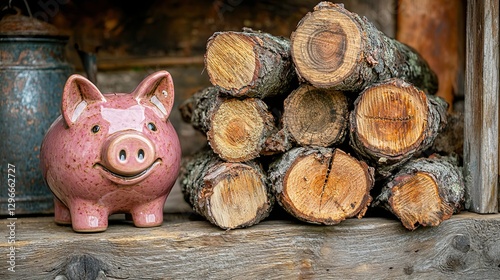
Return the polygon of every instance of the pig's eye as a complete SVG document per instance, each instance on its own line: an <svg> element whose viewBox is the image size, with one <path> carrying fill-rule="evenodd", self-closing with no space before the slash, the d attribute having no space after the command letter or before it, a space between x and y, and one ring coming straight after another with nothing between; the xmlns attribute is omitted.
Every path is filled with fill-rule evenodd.
<svg viewBox="0 0 500 280"><path fill-rule="evenodd" d="M152 131L156 131L157 129L154 123L151 122L147 124L148 129L150 129Z"/></svg>
<svg viewBox="0 0 500 280"><path fill-rule="evenodd" d="M91 130L94 134L100 131L100 126L98 125L94 125Z"/></svg>

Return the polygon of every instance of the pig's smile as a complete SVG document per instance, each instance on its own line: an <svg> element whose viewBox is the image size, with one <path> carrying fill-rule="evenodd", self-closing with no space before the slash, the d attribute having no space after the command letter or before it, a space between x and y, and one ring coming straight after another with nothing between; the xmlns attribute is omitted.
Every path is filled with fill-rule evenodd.
<svg viewBox="0 0 500 280"><path fill-rule="evenodd" d="M118 174L111 171L100 163L95 163L93 167L100 170L102 175L106 178L120 185L130 185L135 184L143 180L161 163L161 159L157 159L148 167L144 170L136 174L127 176Z"/></svg>

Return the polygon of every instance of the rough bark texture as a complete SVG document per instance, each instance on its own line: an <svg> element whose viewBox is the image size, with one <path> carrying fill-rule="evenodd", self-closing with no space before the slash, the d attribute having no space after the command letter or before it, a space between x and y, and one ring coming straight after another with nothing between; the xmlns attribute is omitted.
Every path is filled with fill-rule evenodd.
<svg viewBox="0 0 500 280"><path fill-rule="evenodd" d="M445 101L439 97L426 95L423 91L399 79L392 79L385 82L373 85L363 91L354 103L355 108L350 115L350 144L358 154L376 166L378 175L389 176L391 171L408 160L415 154L430 147L437 135L446 124L446 113L447 105Z"/></svg>
<svg viewBox="0 0 500 280"><path fill-rule="evenodd" d="M460 163L463 159L464 141L464 117L463 113L452 112L447 114L447 124L445 128L438 134L431 148L431 151L442 155L453 156L458 156Z"/></svg>
<svg viewBox="0 0 500 280"><path fill-rule="evenodd" d="M347 218L356 216L360 219L364 214L372 199L370 192L374 182L373 175L373 168L369 167L363 162L359 161L338 149L315 147L300 147L292 149L283 155L270 166L269 177L276 199L285 210L297 218L306 222L330 225L337 224Z"/></svg>
<svg viewBox="0 0 500 280"><path fill-rule="evenodd" d="M274 118L268 110L267 106L262 100L255 98L238 99L221 95L217 88L210 87L195 94L181 105L180 109L183 119L191 123L194 128L206 133L209 143L213 149L219 156L225 160L235 162L241 162L253 159L257 157L261 154L271 154L277 152L271 147L266 146L266 141L276 133L277 129L274 123Z"/></svg>
<svg viewBox="0 0 500 280"><path fill-rule="evenodd" d="M343 142L347 133L348 121L348 103L347 99L343 93L338 91L318 89L309 85L303 84L289 95L284 102L284 111L282 119L284 129L298 145L305 146L310 145L326 147Z"/></svg>
<svg viewBox="0 0 500 280"><path fill-rule="evenodd" d="M345 10L342 4L335 4L328 2L321 2L315 7L313 12L306 15L299 23L296 30L291 34L292 50L292 56L299 77L320 88L328 88L345 91L359 91L373 83L383 81L390 78L397 77L410 82L428 93L432 94L436 92L438 85L436 76L421 56L413 49L393 39L387 37L365 18Z"/></svg>
<svg viewBox="0 0 500 280"><path fill-rule="evenodd" d="M413 160L404 165L398 173L392 177L384 187L381 193L376 199L374 206L380 205L387 209L396 215L407 229L414 230L418 225L429 226L437 226L444 220L449 219L453 213L457 213L463 208L465 188L462 171L457 165L456 160L450 157L436 157L432 158L421 158Z"/></svg>
<svg viewBox="0 0 500 280"><path fill-rule="evenodd" d="M185 199L192 207L194 211L204 217L213 224L225 229L230 229L246 227L256 224L268 216L273 206L274 200L267 185L266 175L259 164L255 162L237 163L224 162L208 149L197 153L184 164L180 179L181 188Z"/></svg>
<svg viewBox="0 0 500 280"><path fill-rule="evenodd" d="M205 60L206 69L212 84L219 87L221 91L237 97L243 96L263 98L283 94L288 94L298 82L290 54L290 43L289 39L245 28L242 32L217 32L208 39Z"/></svg>
<svg viewBox="0 0 500 280"><path fill-rule="evenodd" d="M191 124L194 128L204 133L208 131L210 127L210 115L213 114L214 107L219 103L220 96L219 98L220 92L216 87L207 87L195 93L190 97L183 102L179 107L182 119L186 122Z"/></svg>

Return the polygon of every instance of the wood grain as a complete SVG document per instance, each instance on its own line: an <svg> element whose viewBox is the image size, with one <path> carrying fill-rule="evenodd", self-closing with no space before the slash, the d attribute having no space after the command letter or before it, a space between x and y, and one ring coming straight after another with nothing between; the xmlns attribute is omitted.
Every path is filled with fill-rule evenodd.
<svg viewBox="0 0 500 280"><path fill-rule="evenodd" d="M108 279L253 279L320 279L331 278L354 279L465 279L494 279L500 275L500 215L480 215L469 213L462 213L451 218L435 228L424 228L411 232L404 229L398 221L379 218L349 219L336 226L317 226L282 220L269 220L248 229L224 231L204 221L191 221L179 215L167 215L163 226L154 228L136 228L126 222L112 221L106 233L92 234L76 234L70 228L55 225L51 218L18 218L16 225L16 275L7 275L7 261L0 261L0 277L14 276L18 279L50 279L67 273L82 260L99 265L99 269L93 268L93 273ZM1 242L0 251L7 252L7 242ZM4 229L9 222L2 219L1 225Z"/></svg>
<svg viewBox="0 0 500 280"><path fill-rule="evenodd" d="M328 88L337 90L358 92L373 83L396 77L411 83L428 93L432 94L437 91L437 77L420 55L411 48L395 40L388 37L380 31L370 22L356 14L345 9L342 5L324 1L320 3L315 7L313 12L307 13L297 26L296 30L291 35L291 53L299 78L308 82L317 88Z"/></svg>
<svg viewBox="0 0 500 280"><path fill-rule="evenodd" d="M499 168L498 161L499 117L499 28L499 2L494 0L472 0L467 2L467 28L465 98L464 159L464 172L469 199L466 207L471 211L481 213L498 213L498 173Z"/></svg>
<svg viewBox="0 0 500 280"><path fill-rule="evenodd" d="M429 148L438 134L442 131L446 124L446 115L447 103L442 99L432 95L426 95L423 91L401 79L391 79L380 83L371 85L363 90L354 103L354 109L350 114L350 144L356 152L376 168L376 174L385 177L390 176L395 169L407 161L414 155Z"/></svg>

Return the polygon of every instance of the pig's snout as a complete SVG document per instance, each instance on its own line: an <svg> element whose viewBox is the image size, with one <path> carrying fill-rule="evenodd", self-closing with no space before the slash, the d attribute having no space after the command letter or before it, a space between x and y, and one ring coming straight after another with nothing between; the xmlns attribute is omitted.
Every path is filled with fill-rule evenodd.
<svg viewBox="0 0 500 280"><path fill-rule="evenodd" d="M106 142L103 147L102 156L101 160L106 168L110 171L119 175L126 176L131 176L136 175L142 172L152 165L155 160L155 149L151 141L140 133L125 131L123 132L118 132L111 136Z"/></svg>

